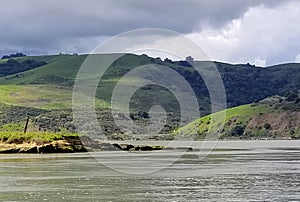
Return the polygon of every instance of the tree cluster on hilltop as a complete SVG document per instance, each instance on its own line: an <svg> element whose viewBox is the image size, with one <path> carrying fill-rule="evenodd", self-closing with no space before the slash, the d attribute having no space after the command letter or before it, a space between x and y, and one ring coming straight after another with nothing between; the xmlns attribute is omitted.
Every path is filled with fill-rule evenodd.
<svg viewBox="0 0 300 202"><path fill-rule="evenodd" d="M13 54L7 55L3 55L1 59L7 59L11 58L22 57L26 56L26 55L20 52L18 52Z"/></svg>

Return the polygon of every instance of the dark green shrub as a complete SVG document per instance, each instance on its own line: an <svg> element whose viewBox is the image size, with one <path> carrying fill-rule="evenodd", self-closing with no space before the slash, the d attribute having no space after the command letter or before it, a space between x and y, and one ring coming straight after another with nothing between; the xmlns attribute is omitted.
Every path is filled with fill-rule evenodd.
<svg viewBox="0 0 300 202"><path fill-rule="evenodd" d="M239 136L243 135L245 128L245 126L242 126L238 125L236 126L231 130L230 134L233 136Z"/></svg>
<svg viewBox="0 0 300 202"><path fill-rule="evenodd" d="M271 125L269 123L265 123L264 126L265 129L267 130L271 129Z"/></svg>

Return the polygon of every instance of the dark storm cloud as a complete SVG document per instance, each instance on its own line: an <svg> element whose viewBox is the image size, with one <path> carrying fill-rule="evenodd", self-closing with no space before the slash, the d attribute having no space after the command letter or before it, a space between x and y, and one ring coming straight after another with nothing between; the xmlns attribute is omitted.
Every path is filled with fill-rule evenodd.
<svg viewBox="0 0 300 202"><path fill-rule="evenodd" d="M187 35L191 35L193 39L204 45L214 60L221 60L230 62L259 60L269 64L293 60L296 56L300 58L298 46L291 51L291 47L295 47L291 37L277 47L278 51L274 51L273 44L287 36L283 29L291 30L299 25L294 23L290 27L286 27L291 20L283 19L288 16L289 10L293 10L294 4L298 6L297 1L287 0L191 0L165 0L161 1L155 0L69 0L54 1L50 0L1 0L0 25L1 29L0 36L0 55L20 51L30 54L42 54L64 52L89 52L97 46L103 40L122 32L140 28L160 28L169 29ZM257 33L256 24L264 22L265 31L253 38L248 37L249 33ZM232 24L235 19L240 20L242 30L238 31L225 26ZM260 46L266 42L259 39L263 34L265 38L269 38L272 43L266 43L265 47ZM282 5L288 4L293 2L284 12L280 12ZM281 14L277 21L282 20L281 24L274 22L278 15L272 15L277 12ZM264 13L256 12L253 8L269 13L267 17ZM228 40L228 31L233 33ZM281 50L288 50L285 54ZM252 15L245 17L247 13ZM272 28L276 31L268 31Z"/></svg>
<svg viewBox="0 0 300 202"><path fill-rule="evenodd" d="M20 49L32 52L42 53L61 50L62 51L87 51L90 45L97 41L116 34L133 29L149 27L162 28L170 29L182 33L187 33L201 29L203 25L216 26L221 26L233 18L237 18L241 15L251 6L255 6L263 3L268 6L273 6L282 1L255 0L249 1L233 0L219 1L199 0L177 1L170 0L158 1L125 0L119 1L99 0L101 1L87 0L72 0L52 1L29 0L25 1L9 0L1 2L2 6L0 16L0 26L2 30L0 33L0 45L1 52L7 51L13 49L17 50Z"/></svg>

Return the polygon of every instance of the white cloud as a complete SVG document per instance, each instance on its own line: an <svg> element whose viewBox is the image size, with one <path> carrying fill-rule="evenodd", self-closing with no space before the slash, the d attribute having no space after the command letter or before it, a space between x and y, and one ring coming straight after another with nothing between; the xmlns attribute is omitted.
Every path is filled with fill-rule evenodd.
<svg viewBox="0 0 300 202"><path fill-rule="evenodd" d="M259 58L255 58L257 59L254 59L253 63L257 66L261 66L262 67L266 66L266 60Z"/></svg>
<svg viewBox="0 0 300 202"><path fill-rule="evenodd" d="M298 63L300 63L300 54L297 54L296 59L295 57L295 62Z"/></svg>
<svg viewBox="0 0 300 202"><path fill-rule="evenodd" d="M187 34L187 36L199 44L199 45L212 59L236 63L252 63L258 65L267 65L286 62L293 62L300 49L300 22L299 18L300 8L300 1L292 1L277 7L267 8L262 5L257 7L250 8L241 18L233 20L225 26L221 28L209 28L203 31L197 33Z"/></svg>

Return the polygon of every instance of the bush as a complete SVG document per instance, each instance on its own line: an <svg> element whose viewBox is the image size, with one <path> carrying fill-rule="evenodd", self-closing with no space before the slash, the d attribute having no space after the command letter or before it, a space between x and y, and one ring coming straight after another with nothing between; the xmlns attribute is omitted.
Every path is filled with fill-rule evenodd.
<svg viewBox="0 0 300 202"><path fill-rule="evenodd" d="M230 134L233 136L239 136L243 135L245 128L245 126L243 126L237 125L239 126L235 126L231 131Z"/></svg>
<svg viewBox="0 0 300 202"><path fill-rule="evenodd" d="M271 129L271 125L269 123L265 123L264 126L265 129L267 130Z"/></svg>
<svg viewBox="0 0 300 202"><path fill-rule="evenodd" d="M293 91L290 91L286 93L285 96L287 101L294 101L298 98L298 94L297 93Z"/></svg>

